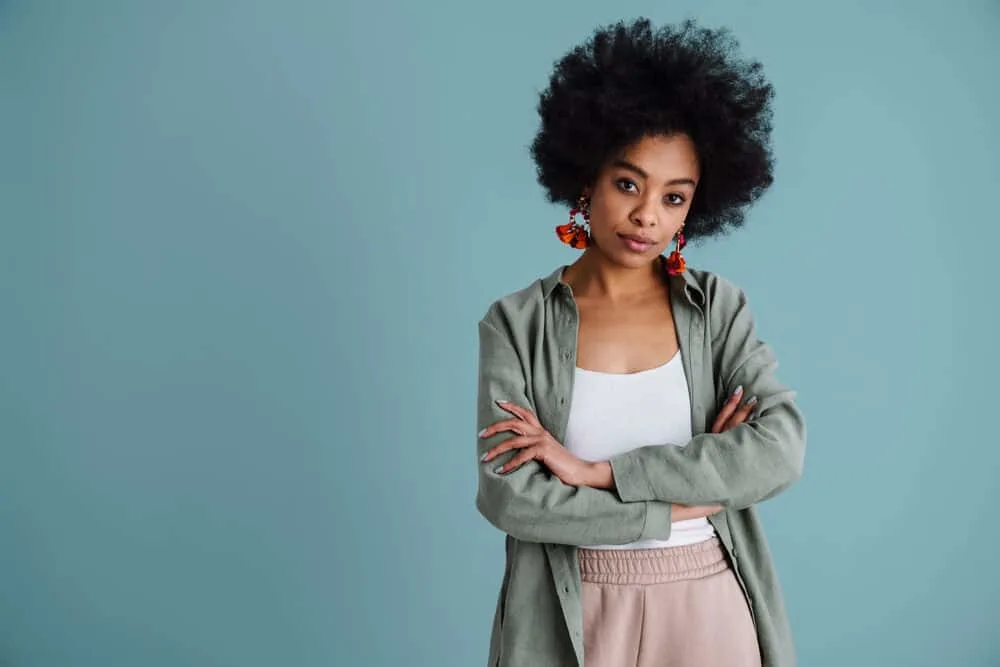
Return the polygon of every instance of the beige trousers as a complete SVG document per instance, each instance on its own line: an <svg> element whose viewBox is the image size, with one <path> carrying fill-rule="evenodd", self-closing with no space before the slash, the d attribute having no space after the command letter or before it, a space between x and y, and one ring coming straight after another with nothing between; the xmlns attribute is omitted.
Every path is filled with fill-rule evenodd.
<svg viewBox="0 0 1000 667"><path fill-rule="evenodd" d="M760 667L761 663L755 629L746 600L718 539L685 546L653 549L613 550L580 549L584 635L584 667Z"/></svg>

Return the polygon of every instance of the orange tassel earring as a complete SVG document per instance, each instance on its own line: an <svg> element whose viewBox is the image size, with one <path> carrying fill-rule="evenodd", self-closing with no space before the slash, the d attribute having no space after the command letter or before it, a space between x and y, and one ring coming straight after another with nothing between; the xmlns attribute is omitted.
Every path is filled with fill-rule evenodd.
<svg viewBox="0 0 1000 667"><path fill-rule="evenodd" d="M569 223L557 226L555 230L558 237L562 242L576 249L584 249L590 245L590 235L588 230L585 226L579 225L576 221L576 215L581 214L584 219L584 225L589 226L590 221L589 200L584 196L580 196L576 207L571 209L569 213Z"/></svg>
<svg viewBox="0 0 1000 667"><path fill-rule="evenodd" d="M667 260L667 267L669 275L676 275L682 273L686 268L686 262L684 257L682 256L681 251L686 244L683 231L679 231L677 237L675 250L670 254Z"/></svg>

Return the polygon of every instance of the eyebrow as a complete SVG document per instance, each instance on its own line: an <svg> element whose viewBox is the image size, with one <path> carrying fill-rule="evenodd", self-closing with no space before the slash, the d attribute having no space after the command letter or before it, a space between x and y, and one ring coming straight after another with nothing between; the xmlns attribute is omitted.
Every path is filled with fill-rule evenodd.
<svg viewBox="0 0 1000 667"><path fill-rule="evenodd" d="M624 168L639 174L643 178L648 180L649 176L643 169L623 159L618 159L611 163L614 166ZM679 178L668 181L666 185L675 185L688 184L696 187L696 183L693 179L687 178Z"/></svg>

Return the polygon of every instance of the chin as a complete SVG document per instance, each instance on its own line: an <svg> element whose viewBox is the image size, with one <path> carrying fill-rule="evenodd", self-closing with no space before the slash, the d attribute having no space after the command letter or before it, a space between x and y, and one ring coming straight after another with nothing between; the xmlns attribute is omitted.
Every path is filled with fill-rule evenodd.
<svg viewBox="0 0 1000 667"><path fill-rule="evenodd" d="M620 251L612 253L602 253L616 265L628 268L642 268L648 265L656 259L662 252L655 249L650 250L642 253L635 253L627 251Z"/></svg>

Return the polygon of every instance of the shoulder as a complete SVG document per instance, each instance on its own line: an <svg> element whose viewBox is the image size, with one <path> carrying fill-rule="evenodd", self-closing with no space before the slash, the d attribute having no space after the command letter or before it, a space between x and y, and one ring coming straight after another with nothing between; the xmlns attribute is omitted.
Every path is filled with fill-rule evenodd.
<svg viewBox="0 0 1000 667"><path fill-rule="evenodd" d="M689 287L689 293L698 294L701 304L712 338L716 339L721 335L731 335L745 329L751 331L754 327L754 319L749 309L745 290L728 278L713 272L689 268L685 273L684 277Z"/></svg>
<svg viewBox="0 0 1000 667"><path fill-rule="evenodd" d="M511 331L528 328L534 325L542 325L546 298L558 282L562 266L550 275L538 278L528 284L493 301L480 321L500 330Z"/></svg>
<svg viewBox="0 0 1000 667"><path fill-rule="evenodd" d="M745 300L745 294L743 289L731 280L717 273L709 271L696 269L687 269L685 273L685 280L697 292L701 292L705 308L714 313L733 311L740 307Z"/></svg>

